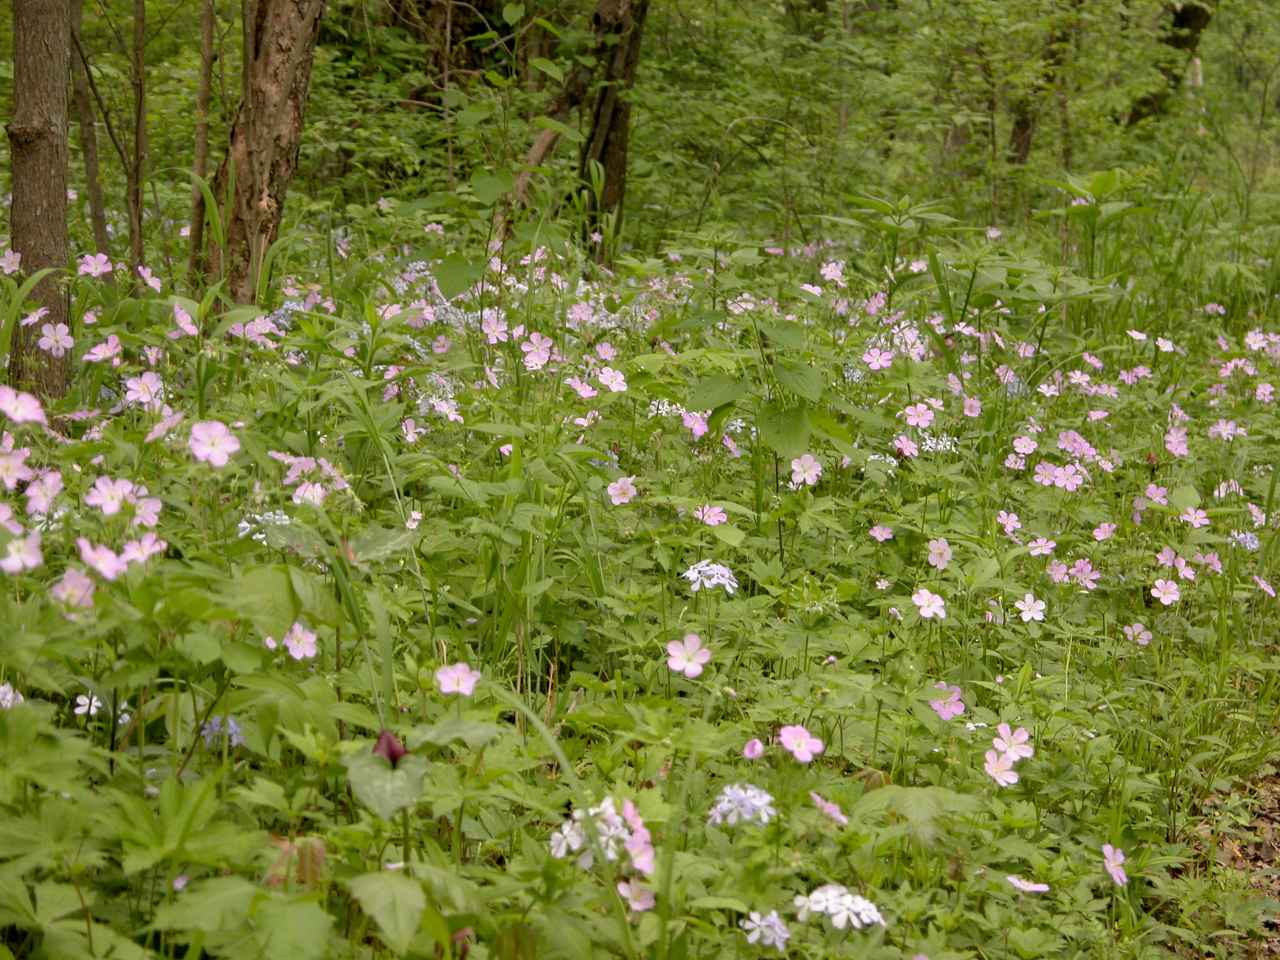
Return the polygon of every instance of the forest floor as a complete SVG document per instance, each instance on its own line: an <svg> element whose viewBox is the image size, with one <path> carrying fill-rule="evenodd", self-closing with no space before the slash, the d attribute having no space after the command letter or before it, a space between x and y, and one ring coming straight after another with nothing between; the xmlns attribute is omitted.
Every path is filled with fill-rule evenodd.
<svg viewBox="0 0 1280 960"><path fill-rule="evenodd" d="M1237 829L1222 833L1217 839L1217 860L1222 867L1237 870L1247 875L1249 884L1258 893L1272 900L1277 909L1273 919L1266 922L1267 934L1249 944L1248 956L1253 959L1280 957L1280 772L1270 770L1231 796L1222 798L1222 802L1245 798L1250 812L1248 821ZM1212 951L1201 951L1196 955L1208 958L1216 955ZM1202 829L1207 836L1210 830L1207 822Z"/></svg>

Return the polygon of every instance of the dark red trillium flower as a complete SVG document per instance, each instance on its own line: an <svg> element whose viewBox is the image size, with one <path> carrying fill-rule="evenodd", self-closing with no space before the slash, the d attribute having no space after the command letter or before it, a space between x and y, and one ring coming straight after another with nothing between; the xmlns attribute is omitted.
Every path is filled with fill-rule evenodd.
<svg viewBox="0 0 1280 960"><path fill-rule="evenodd" d="M376 755L386 758L393 769L397 767L399 760L408 754L409 752L402 742L390 731L385 729L381 732L372 752Z"/></svg>

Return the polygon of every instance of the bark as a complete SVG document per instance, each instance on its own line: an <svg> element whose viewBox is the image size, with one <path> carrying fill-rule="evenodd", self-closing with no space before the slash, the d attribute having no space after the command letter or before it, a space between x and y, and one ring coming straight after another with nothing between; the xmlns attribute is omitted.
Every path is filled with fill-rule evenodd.
<svg viewBox="0 0 1280 960"><path fill-rule="evenodd" d="M137 282L139 268L145 261L143 230L143 198L147 149L145 62L146 0L134 0L133 31L131 58L131 78L133 90L133 150L126 180L129 229L131 269L133 280Z"/></svg>
<svg viewBox="0 0 1280 960"><path fill-rule="evenodd" d="M601 0L596 15L596 34L617 37L608 52L600 87L595 95L590 132L580 153L579 178L586 192L589 230L599 229L606 216L613 215L615 235L620 227L625 190L631 106L627 95L634 85L649 0ZM592 166L597 163L603 169L603 183L598 198L592 186Z"/></svg>
<svg viewBox="0 0 1280 960"><path fill-rule="evenodd" d="M214 38L215 14L212 0L202 0L201 19L201 63L196 104L196 122L193 173L198 180L192 186L192 216L190 225L188 274L193 282L203 273L204 233L206 214L205 196L200 181L206 180L208 171L209 117L214 56Z"/></svg>
<svg viewBox="0 0 1280 960"><path fill-rule="evenodd" d="M228 151L216 174L214 192L224 207L226 250L209 247L211 277L225 274L231 298L240 304L254 301L263 257L278 235L289 183L296 169L312 65L325 0L257 0L251 21L247 22L244 93L230 130Z"/></svg>
<svg viewBox="0 0 1280 960"><path fill-rule="evenodd" d="M1211 0L1185 0L1167 7L1168 20L1159 40L1177 53L1158 65L1164 81L1161 85L1139 98L1131 108L1126 124L1131 127L1147 119L1161 115L1166 111L1171 95L1179 89L1188 60L1195 55L1202 35L1212 18L1215 9Z"/></svg>
<svg viewBox="0 0 1280 960"><path fill-rule="evenodd" d="M72 93L79 129L79 138L85 171L92 229L96 252L110 257L109 237L107 231L104 196L101 184L95 113L86 70L79 58L72 56ZM84 0L69 0L69 12L73 42L79 46Z"/></svg>
<svg viewBox="0 0 1280 960"><path fill-rule="evenodd" d="M66 201L68 156L67 139L67 79L69 67L70 19L67 0L14 0L14 114L7 128L10 145L12 174L11 247L21 255L21 268L28 274L47 267L65 269L68 256ZM14 388L31 390L45 397L61 397L68 389L70 354L57 358L37 347L41 325L68 323L68 301L55 274L36 286L32 296L48 313L38 325L14 327L10 346L9 381Z"/></svg>

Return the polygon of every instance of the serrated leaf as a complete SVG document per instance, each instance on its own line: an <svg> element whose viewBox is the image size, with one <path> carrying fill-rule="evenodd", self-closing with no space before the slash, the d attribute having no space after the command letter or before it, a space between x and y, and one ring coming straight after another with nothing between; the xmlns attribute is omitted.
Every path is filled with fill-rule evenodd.
<svg viewBox="0 0 1280 960"><path fill-rule="evenodd" d="M458 255L450 255L435 268L434 277L442 295L450 300L467 290L482 277L482 267Z"/></svg>
<svg viewBox="0 0 1280 960"><path fill-rule="evenodd" d="M724 375L714 375L699 381L690 392L686 407L691 410L712 410L733 402L749 393L749 384L736 378Z"/></svg>
<svg viewBox="0 0 1280 960"><path fill-rule="evenodd" d="M786 407L775 403L762 406L757 418L757 426L761 440L783 457L794 457L804 453L808 445L811 431L807 416L807 411L804 405Z"/></svg>
<svg viewBox="0 0 1280 960"><path fill-rule="evenodd" d="M472 175L470 183L475 198L487 206L494 204L504 195L514 187L514 178L508 170L500 170L495 172L478 171Z"/></svg>
<svg viewBox="0 0 1280 960"><path fill-rule="evenodd" d="M774 365L774 372L780 384L789 391L815 404L820 400L824 389L823 377L819 371L808 365L793 361L781 360Z"/></svg>
<svg viewBox="0 0 1280 960"><path fill-rule="evenodd" d="M193 883L176 901L161 906L156 912L150 928L155 930L198 931L211 934L238 929L260 889L243 878L231 876Z"/></svg>
<svg viewBox="0 0 1280 960"><path fill-rule="evenodd" d="M416 932L426 905L425 896L420 885L402 873L383 871L359 876L351 880L348 886L352 895L366 913L375 920L384 941L395 953L402 954L407 950Z"/></svg>
<svg viewBox="0 0 1280 960"><path fill-rule="evenodd" d="M750 908L745 901L730 897L710 896L704 896L692 900L688 906L693 910L699 911L706 910L726 910L744 914L749 912Z"/></svg>

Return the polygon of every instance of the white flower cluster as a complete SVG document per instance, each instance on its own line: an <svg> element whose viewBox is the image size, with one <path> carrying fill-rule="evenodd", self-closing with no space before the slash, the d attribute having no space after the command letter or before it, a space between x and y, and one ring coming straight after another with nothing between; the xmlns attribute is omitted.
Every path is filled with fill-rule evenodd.
<svg viewBox="0 0 1280 960"><path fill-rule="evenodd" d="M550 839L550 850L554 858L561 859L577 853L577 865L584 870L592 868L597 848L607 861L617 862L624 852L629 854L632 867L646 875L653 874L655 857L650 834L632 803L626 800L620 813L612 797L605 797L600 804L585 811L575 809L571 818L554 831ZM595 842L594 848L590 842L590 836L593 831Z"/></svg>
<svg viewBox="0 0 1280 960"><path fill-rule="evenodd" d="M953 436L945 433L936 435L922 433L920 437L921 446L924 451L929 453L942 452L951 453L956 451L958 447L958 440Z"/></svg>
<svg viewBox="0 0 1280 960"><path fill-rule="evenodd" d="M763 825L778 814L773 805L773 797L767 792L752 785L732 784L723 789L708 815L708 821L715 825L723 824L733 826L740 822L748 823L755 822Z"/></svg>
<svg viewBox="0 0 1280 960"><path fill-rule="evenodd" d="M682 576L691 583L691 588L694 593L705 588L723 587L726 593L732 595L738 588L739 584L731 570L726 566L707 560L702 560L692 565Z"/></svg>
<svg viewBox="0 0 1280 960"><path fill-rule="evenodd" d="M790 936L790 932L785 923L776 911L771 911L765 916L756 911L750 911L748 919L740 921L740 926L746 934L748 944L754 944L758 941L765 947L775 947L781 952L785 952L786 943Z"/></svg>
<svg viewBox="0 0 1280 960"><path fill-rule="evenodd" d="M836 929L841 930L845 928L858 929L875 924L886 926L885 922L877 907L861 896L851 893L845 886L837 884L825 884L807 895L797 895L793 901L798 910L798 918L802 923L813 913L827 916Z"/></svg>
<svg viewBox="0 0 1280 960"><path fill-rule="evenodd" d="M271 526L287 526L292 522L288 514L277 510L257 514L249 513L239 521L237 528L238 538L249 536L256 542L265 543L267 538L264 527Z"/></svg>

